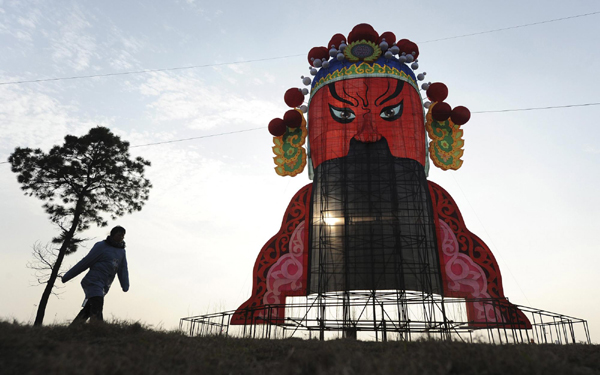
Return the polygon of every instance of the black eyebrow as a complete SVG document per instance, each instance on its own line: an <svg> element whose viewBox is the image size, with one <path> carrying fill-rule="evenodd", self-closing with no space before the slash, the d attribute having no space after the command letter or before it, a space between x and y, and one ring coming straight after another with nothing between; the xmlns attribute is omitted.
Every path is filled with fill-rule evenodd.
<svg viewBox="0 0 600 375"><path fill-rule="evenodd" d="M382 105L388 101L395 98L400 94L402 90L404 85L404 81L398 80L397 81L397 85L395 91L388 97L381 102L375 105Z"/></svg>
<svg viewBox="0 0 600 375"><path fill-rule="evenodd" d="M387 86L386 90L382 95L375 99L375 101L374 101L376 105L378 105L377 102L388 93L390 87L390 83L389 80L386 80Z"/></svg>
<svg viewBox="0 0 600 375"><path fill-rule="evenodd" d="M365 91L365 98L362 98L357 92L357 96L363 101L363 107L366 108L369 106L368 98L368 94L369 88L368 84L365 83L366 90Z"/></svg>
<svg viewBox="0 0 600 375"><path fill-rule="evenodd" d="M346 91L346 85L343 86L343 91L345 95L349 98L354 100L355 102L356 103L352 104L354 107L358 106L359 102L358 99L357 99L350 94Z"/></svg>
<svg viewBox="0 0 600 375"><path fill-rule="evenodd" d="M327 85L329 89L331 96L337 100L338 100L341 102L345 103L354 107L357 105L353 103L348 100L342 98L337 94L335 86L335 82L334 82Z"/></svg>

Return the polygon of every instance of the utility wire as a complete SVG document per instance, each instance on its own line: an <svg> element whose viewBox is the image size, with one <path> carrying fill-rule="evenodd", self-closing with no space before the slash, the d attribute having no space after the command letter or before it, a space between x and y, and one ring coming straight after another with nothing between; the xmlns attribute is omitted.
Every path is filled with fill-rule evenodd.
<svg viewBox="0 0 600 375"><path fill-rule="evenodd" d="M135 148L140 147L160 145L165 144L174 143L193 140L207 138L215 137L232 134L248 132L258 130L264 129L267 127L260 127L256 128L246 129L241 130L222 133L206 135L202 136L179 139L167 141L150 143L146 144L136 145L131 146L128 148ZM6 164L9 162L0 162L0 164Z"/></svg>
<svg viewBox="0 0 600 375"><path fill-rule="evenodd" d="M258 128L254 128L235 131L223 133L207 135L182 139L178 139L169 141L158 142L139 145L130 146L130 148L134 148L141 147L158 145L186 141L214 137L226 135L246 132L258 130L266 128L264 127L260 127Z"/></svg>
<svg viewBox="0 0 600 375"><path fill-rule="evenodd" d="M173 143L175 143L206 138L216 137L226 135L241 133L264 129L267 127L256 127L258 128L253 128L234 131L207 135L174 140L150 143L147 144L135 145L129 147L132 148L152 146ZM488 111L473 111L472 114L487 113L496 113L511 112L528 111L541 110L556 109L577 107L592 106L600 105L600 102L593 103L577 104L557 106L540 107L536 107L517 109L492 110ZM9 162L0 162L0 164L6 164Z"/></svg>
<svg viewBox="0 0 600 375"><path fill-rule="evenodd" d="M5 85L31 83L37 83L53 81L81 79L86 78L106 77L157 72L203 68L218 66L238 64L242 64L290 58L304 56L304 54L291 55L258 59L221 63L207 64L178 67L155 69L145 69L141 70L111 73L88 75L39 79L31 80L22 80L18 81L0 82L0 85ZM473 33L454 36L449 37L418 42L421 44L461 38L478 35L526 27L583 17L600 14L600 11L543 21L490 30Z"/></svg>
<svg viewBox="0 0 600 375"><path fill-rule="evenodd" d="M473 33L460 35L437 39L420 42L421 44L441 41L460 38L478 35L496 32L514 29L521 28L543 24L560 21L582 17L600 14L600 10L596 12L594 12L555 19L526 24L508 27Z"/></svg>
<svg viewBox="0 0 600 375"><path fill-rule="evenodd" d="M487 111L474 111L470 113L494 113L511 112L528 111L541 110L554 109L565 108L578 107L593 106L600 105L600 102L596 102L592 103L578 104L566 105L556 106L540 107L536 107L516 109L493 110Z"/></svg>
<svg viewBox="0 0 600 375"><path fill-rule="evenodd" d="M296 55L291 55L258 59L238 61L232 62L208 64L179 67L155 69L146 69L135 71L131 71L101 74L78 76L51 78L31 80L0 82L0 85L5 85L29 83L36 83L52 81L69 80L88 78L106 77L146 73L193 69L228 65L252 63L257 62L284 59L293 57L304 56L304 54L298 54Z"/></svg>

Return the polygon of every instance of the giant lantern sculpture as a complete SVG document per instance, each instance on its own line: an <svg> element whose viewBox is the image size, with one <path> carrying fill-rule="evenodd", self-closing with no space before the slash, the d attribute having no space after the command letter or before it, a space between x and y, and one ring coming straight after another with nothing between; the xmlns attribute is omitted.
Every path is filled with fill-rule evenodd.
<svg viewBox="0 0 600 375"><path fill-rule="evenodd" d="M276 174L294 177L307 167L312 181L294 195L284 215L281 228L262 248L254 265L252 296L229 317L229 325L292 325L310 314L286 316L286 297L307 297L304 309L316 309L315 325L304 324L305 328L323 331L339 330L351 336L358 330L381 329L407 332L411 326L418 331L490 328L515 330L530 329L533 325L520 308L510 303L504 295L500 268L488 246L466 227L458 207L447 191L427 179L429 163L444 170L458 170L462 164L463 146L463 125L469 121L470 113L466 107L447 105L448 88L442 83L425 83L425 73L416 74L419 64L419 50L416 44L406 39L398 40L392 32L378 34L369 24L359 24L346 36L336 33L325 47L314 47L308 54L311 77L301 77L307 88L290 88L283 97L290 109L281 117L270 121L268 129L273 136ZM467 318L456 326L446 315L447 302L461 300ZM425 312L419 319L409 318L407 306L417 301ZM373 305L370 324L360 325L361 308ZM384 307L395 305L397 318L388 317ZM426 93L428 101L423 102L422 92Z"/></svg>

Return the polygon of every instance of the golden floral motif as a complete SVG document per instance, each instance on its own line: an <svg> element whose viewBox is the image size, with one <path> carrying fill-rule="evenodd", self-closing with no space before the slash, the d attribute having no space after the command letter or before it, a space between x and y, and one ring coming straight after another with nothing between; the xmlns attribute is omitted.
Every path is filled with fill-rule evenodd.
<svg viewBox="0 0 600 375"><path fill-rule="evenodd" d="M276 156L273 158L276 165L275 170L278 175L283 176L295 176L303 171L307 161L306 151L303 146L307 136L307 132L306 121L302 112L297 109L302 115L302 123L300 127L294 129L290 128L286 128L286 132L281 136L273 138L274 146L271 148Z"/></svg>
<svg viewBox="0 0 600 375"><path fill-rule="evenodd" d="M371 41L362 40L350 43L344 50L344 55L349 61L354 62L361 61L372 62L377 60L381 56L382 52L379 46Z"/></svg>
<svg viewBox="0 0 600 375"><path fill-rule="evenodd" d="M450 119L441 122L432 118L432 110L436 103L433 103L429 108L426 118L426 129L431 141L429 145L429 155L435 166L445 170L449 169L456 170L462 166L463 161L460 159L464 152L463 147L465 142L462 138L463 132L459 125L454 124Z"/></svg>
<svg viewBox="0 0 600 375"><path fill-rule="evenodd" d="M369 77L376 77L387 76L396 77L410 84L418 91L419 89L417 84L414 79L403 71L401 71L394 67L386 66L388 65L372 64L363 62L359 64L353 64L328 74L317 82L312 89L311 94L312 96L319 89L328 83L337 81L346 77L352 76L352 78L359 78L360 76Z"/></svg>

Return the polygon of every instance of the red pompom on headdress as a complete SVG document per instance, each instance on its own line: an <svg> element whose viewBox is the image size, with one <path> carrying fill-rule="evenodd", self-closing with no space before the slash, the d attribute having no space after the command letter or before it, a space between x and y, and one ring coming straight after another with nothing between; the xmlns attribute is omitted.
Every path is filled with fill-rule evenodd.
<svg viewBox="0 0 600 375"><path fill-rule="evenodd" d="M433 108L431 113L433 118L437 121L441 122L445 121L450 117L451 113L451 107L448 103L444 102L438 102Z"/></svg>
<svg viewBox="0 0 600 375"><path fill-rule="evenodd" d="M434 102L441 102L445 100L447 98L448 94L448 89L446 85L440 82L435 82L429 86L426 92L429 99Z"/></svg>
<svg viewBox="0 0 600 375"><path fill-rule="evenodd" d="M339 48L341 43L346 41L346 37L342 34L338 33L339 34L335 34L330 40L327 46L329 48L333 47L332 46L336 48Z"/></svg>
<svg viewBox="0 0 600 375"><path fill-rule="evenodd" d="M376 43L378 41L379 37L378 33L375 31L371 25L364 23L355 26L348 36L348 43L352 43L352 42L364 40L369 41Z"/></svg>
<svg viewBox="0 0 600 375"><path fill-rule="evenodd" d="M388 45L389 46L391 46L396 43L396 37L394 33L388 31L381 34L378 39L377 44L381 44L384 40Z"/></svg>
<svg viewBox="0 0 600 375"><path fill-rule="evenodd" d="M463 106L458 106L453 109L452 110L450 117L453 123L458 125L462 125L468 122L470 118L471 114L468 108L467 108Z"/></svg>
<svg viewBox="0 0 600 375"><path fill-rule="evenodd" d="M283 122L287 127L294 129L300 127L302 124L303 117L301 113L294 109L292 109L287 111L284 115Z"/></svg>
<svg viewBox="0 0 600 375"><path fill-rule="evenodd" d="M412 55L414 59L417 59L419 55L419 50L417 44L407 39L401 39L401 40L397 42L397 45L401 54Z"/></svg>
<svg viewBox="0 0 600 375"><path fill-rule="evenodd" d="M314 61L318 60L320 61L323 59L328 59L329 57L329 50L325 47L314 47L309 51L308 56L308 60L311 65L311 66L315 66Z"/></svg>
<svg viewBox="0 0 600 375"><path fill-rule="evenodd" d="M470 118L470 112L465 106L458 106L452 109L450 105L444 101L448 96L448 89L446 85L440 82L429 84L426 92L428 98L432 101L437 103L433 108L431 113L434 120L442 122L451 119L453 123L460 126L468 122Z"/></svg>
<svg viewBox="0 0 600 375"><path fill-rule="evenodd" d="M289 88L284 95L284 100L287 105L292 108L296 108L301 106L304 101L304 95L301 90L302 89L296 88Z"/></svg>
<svg viewBox="0 0 600 375"><path fill-rule="evenodd" d="M276 119L271 120L268 126L269 131L274 137L278 137L283 135L284 134L286 130L286 126L283 119L278 118L274 118Z"/></svg>

